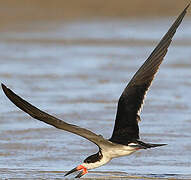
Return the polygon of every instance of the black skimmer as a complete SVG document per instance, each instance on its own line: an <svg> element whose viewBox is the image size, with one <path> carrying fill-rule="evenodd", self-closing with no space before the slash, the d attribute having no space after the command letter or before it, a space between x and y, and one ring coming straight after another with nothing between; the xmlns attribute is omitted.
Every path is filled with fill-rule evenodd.
<svg viewBox="0 0 191 180"><path fill-rule="evenodd" d="M167 50L177 29L185 15L189 4L179 16L173 24L157 46L148 58L140 68L135 74L124 90L118 102L118 105L116 117L115 124L112 136L110 139L106 139L100 135L95 134L89 130L82 128L78 126L67 123L66 122L46 113L32 105L20 97L2 83L2 88L7 97L18 107L22 110L27 113L34 118L44 122L53 126L59 129L65 130L83 137L96 144L99 148L98 152L86 158L83 163L65 174L65 176L77 171L80 171L76 178L78 178L82 176L88 172L87 170L96 168L105 164L109 162L113 158L130 155L138 150L143 149L152 148L165 145L167 144L157 144L145 143L139 140L139 130L138 123L140 120L140 114L144 99L147 92L155 75L167 52Z"/></svg>

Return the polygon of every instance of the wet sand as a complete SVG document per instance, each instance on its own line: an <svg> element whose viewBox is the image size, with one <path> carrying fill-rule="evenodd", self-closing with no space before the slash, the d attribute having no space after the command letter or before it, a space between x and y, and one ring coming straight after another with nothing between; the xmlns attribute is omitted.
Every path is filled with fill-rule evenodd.
<svg viewBox="0 0 191 180"><path fill-rule="evenodd" d="M0 73L1 81L27 100L38 107L66 121L89 129L108 138L111 136L115 117L117 101L124 88L133 75L148 56L176 17L155 17L155 22L149 17L133 17L125 19L108 17L104 19L75 19L66 21L61 20L58 15L58 19L51 20L38 19L38 21L20 21L17 17L17 21L2 28L0 36ZM191 179L190 165L191 145L190 141L191 135L191 95L190 91L191 83L191 56L190 49L191 43L190 18L186 17L176 35L163 64L160 69L147 96L141 116L140 129L142 141L157 143L165 143L169 145L159 148L140 151L130 156L114 159L109 164L94 170L83 178L96 178L157 179ZM97 151L97 147L84 139L75 135L59 130L33 119L15 107L5 96L1 90L0 96L1 100L0 111L0 178L22 178L41 179L64 178L64 173L78 165L89 155ZM181 1L181 7L177 12L181 11L185 4Z"/></svg>

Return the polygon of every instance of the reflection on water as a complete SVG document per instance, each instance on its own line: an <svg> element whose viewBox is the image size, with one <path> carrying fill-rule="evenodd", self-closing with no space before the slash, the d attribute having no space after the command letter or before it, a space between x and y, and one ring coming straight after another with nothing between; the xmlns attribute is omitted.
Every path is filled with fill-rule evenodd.
<svg viewBox="0 0 191 180"><path fill-rule="evenodd" d="M116 20L69 23L60 22L31 24L23 29L11 30L0 35L0 60L1 64L0 71L1 81L30 102L68 122L88 128L97 133L107 137L111 136L116 110L117 101L123 89L132 76L149 54L158 41L167 30L173 20L169 19L159 19L154 24L150 20L140 21L135 20L121 21ZM191 164L190 157L191 145L190 141L191 135L191 95L190 90L191 80L190 22L184 21L177 33L166 57L147 97L141 118L140 128L142 140L155 143L167 143L167 146L150 150L142 150L131 156L114 159L108 164L90 173L85 177L118 177L132 179L191 178L190 168ZM97 147L80 137L54 128L32 119L9 102L1 91L0 122L0 173L2 178L63 178L63 172L71 169L83 161L87 155L97 151Z"/></svg>

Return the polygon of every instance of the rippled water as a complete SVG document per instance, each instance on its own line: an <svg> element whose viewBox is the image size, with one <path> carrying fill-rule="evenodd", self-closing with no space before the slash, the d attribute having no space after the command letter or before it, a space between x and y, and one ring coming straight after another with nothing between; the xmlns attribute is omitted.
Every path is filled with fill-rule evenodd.
<svg viewBox="0 0 191 180"><path fill-rule="evenodd" d="M148 56L164 33L166 33L174 18L167 19L157 19L154 23L150 20L140 20L134 19L121 21L117 20L100 20L72 22L50 22L34 23L25 25L17 24L15 29L0 33L0 73L1 81L27 100L38 107L66 121L89 129L108 138L111 136L115 117L117 101L127 83L136 71ZM191 100L191 50L191 26L190 21L184 20L176 35L163 64L149 92L141 115L142 121L140 125L141 139L147 142L160 143L167 143L169 146L148 150L142 150L130 156L114 159L110 163L91 172L83 177L100 177L105 178L118 177L132 179L159 179L172 178L187 179L191 178ZM77 166L89 155L97 151L97 147L81 137L57 129L31 118L13 105L1 91L0 96L1 100L0 111L0 178L64 178L64 172Z"/></svg>

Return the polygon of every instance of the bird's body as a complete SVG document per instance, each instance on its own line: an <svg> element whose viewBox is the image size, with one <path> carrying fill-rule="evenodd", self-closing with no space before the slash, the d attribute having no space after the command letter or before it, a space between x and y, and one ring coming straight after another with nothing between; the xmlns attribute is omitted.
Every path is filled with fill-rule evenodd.
<svg viewBox="0 0 191 180"><path fill-rule="evenodd" d="M86 159L85 159L83 164L81 165L89 169L93 169L101 166L108 163L108 162L114 158L120 157L122 156L126 156L131 154L138 150L138 149L128 146L124 145L116 144L113 143L113 146L106 148L103 150L99 150L97 154L92 155Z"/></svg>
<svg viewBox="0 0 191 180"><path fill-rule="evenodd" d="M97 167L101 166L109 162L111 159L120 157L129 155L137 151L137 150L150 148L160 146L167 145L165 144L153 144L145 143L139 140L133 142L133 141L126 145L125 145L114 143L108 140L109 143L111 143L111 145L105 145L104 149L99 149L98 153L95 154L90 156L86 159L85 159L83 164L82 165L88 169L93 169Z"/></svg>
<svg viewBox="0 0 191 180"><path fill-rule="evenodd" d="M93 169L101 166L109 162L111 159L132 154L133 153L140 149L144 149L156 147L166 145L164 144L156 144L146 143L142 142L139 138L139 130L138 123L140 120L140 114L144 99L147 92L157 71L165 56L168 48L177 29L185 15L186 11L189 6L189 4L176 20L165 35L151 54L148 58L135 74L124 90L118 102L118 105L116 117L115 124L112 136L110 139L106 139L100 135L98 135L88 130L75 125L70 124L51 115L37 108L20 97L11 90L2 84L3 91L10 100L18 107L22 110L27 113L34 118L44 122L53 126L59 129L65 130L83 137L87 139L97 145L99 149L98 153L92 155L85 159L83 163L65 174L67 175L76 171L82 171L75 177L80 177L85 174L86 174L88 169Z"/></svg>

